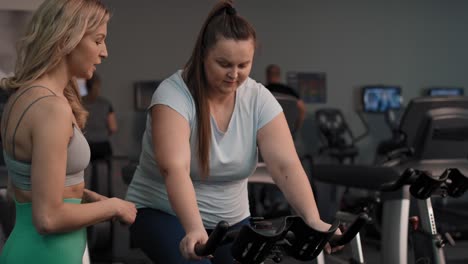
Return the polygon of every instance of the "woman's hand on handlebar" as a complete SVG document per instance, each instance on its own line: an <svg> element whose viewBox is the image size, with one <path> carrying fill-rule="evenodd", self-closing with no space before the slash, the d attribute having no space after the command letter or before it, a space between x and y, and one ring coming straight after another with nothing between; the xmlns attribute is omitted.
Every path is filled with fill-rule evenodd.
<svg viewBox="0 0 468 264"><path fill-rule="evenodd" d="M331 225L321 220L320 221L316 221L311 223L308 223L309 226L317 230L322 231L327 231L330 229ZM324 251L329 254L342 250L344 246L339 246L331 247L331 246L328 242L324 248ZM335 235L342 235L342 233L340 229L339 228L335 231Z"/></svg>
<svg viewBox="0 0 468 264"><path fill-rule="evenodd" d="M181 253L184 258L194 260L200 260L207 257L202 257L197 255L195 252L195 245L198 244L205 244L208 239L208 235L205 229L201 229L199 230L195 230L191 232L188 232L185 236L181 241L179 245L179 248Z"/></svg>
<svg viewBox="0 0 468 264"><path fill-rule="evenodd" d="M326 253L330 254L341 250L345 247L343 245L339 246L337 246L331 247L329 243L327 243L324 249ZM342 235L342 233L340 229L339 228L335 231L335 235Z"/></svg>

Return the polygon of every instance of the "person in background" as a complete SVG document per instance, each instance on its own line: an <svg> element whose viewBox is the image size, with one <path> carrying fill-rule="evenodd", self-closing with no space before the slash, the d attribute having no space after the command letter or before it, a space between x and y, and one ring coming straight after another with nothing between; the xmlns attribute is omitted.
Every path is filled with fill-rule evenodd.
<svg viewBox="0 0 468 264"><path fill-rule="evenodd" d="M92 78L88 79L86 82L87 95L83 97L83 104L89 114L84 134L90 146L91 154L92 175L91 180L91 188L97 188L97 176L98 178L97 162L104 161L107 166L108 177L111 177L111 160L113 152L110 140L111 135L117 132L117 123L116 116L110 101L100 95L101 87L102 83L100 77L95 73Z"/></svg>
<svg viewBox="0 0 468 264"><path fill-rule="evenodd" d="M155 92L148 110L146 128L142 141L140 160L127 193L127 199L137 204L138 214L134 224L130 228L132 241L150 257L154 263L234 263L229 244L217 249L212 260L195 254L195 245L206 243L209 232L223 219L230 224L232 230L248 224L250 215L247 188L248 178L255 171L257 164L257 145L272 177L294 209L310 226L322 230L328 230L330 225L321 220L309 181L296 152L288 125L279 103L265 87L249 77L257 41L255 30L250 23L238 14L231 1L221 1L214 6L201 28L191 56L183 69L178 71L161 83Z"/></svg>
<svg viewBox="0 0 468 264"><path fill-rule="evenodd" d="M292 96L297 99L297 105L299 112L298 118L295 123L295 131L299 131L303 125L306 113L306 108L304 102L300 97L298 93L291 87L286 85L281 82L281 70L279 66L275 64L269 64L266 69L266 88L271 92L275 94L283 94Z"/></svg>
<svg viewBox="0 0 468 264"><path fill-rule="evenodd" d="M1 80L0 86L8 91L10 96L5 106L1 122L1 130L4 156L9 177L9 192L16 204L16 223L0 255L0 264L33 263L61 264L66 263L76 264L82 263L86 242L86 227L107 220L116 219L126 224L132 224L136 215L136 209L133 203L116 198L108 198L84 188L84 169L88 166L90 155L89 146L81 131L85 125L87 114L80 101L77 89L76 78L91 78L98 64L108 56L105 41L110 13L99 0L45 0L34 13L25 35L19 43L14 76Z"/></svg>

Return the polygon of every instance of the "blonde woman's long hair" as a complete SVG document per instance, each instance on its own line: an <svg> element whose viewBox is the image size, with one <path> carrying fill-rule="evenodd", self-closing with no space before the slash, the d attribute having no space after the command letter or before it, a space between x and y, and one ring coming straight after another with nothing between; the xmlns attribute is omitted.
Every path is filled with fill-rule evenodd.
<svg viewBox="0 0 468 264"><path fill-rule="evenodd" d="M109 10L98 0L45 0L33 15L33 16L27 27L25 36L19 40L17 48L17 58L14 72L14 76L2 79L0 85L4 89L11 93L21 87L27 86L57 66L79 43L85 34L95 31L101 25L106 22L110 15ZM88 114L82 105L78 90L78 86L75 78L72 78L64 90L64 95L68 101L79 126L83 129Z"/></svg>

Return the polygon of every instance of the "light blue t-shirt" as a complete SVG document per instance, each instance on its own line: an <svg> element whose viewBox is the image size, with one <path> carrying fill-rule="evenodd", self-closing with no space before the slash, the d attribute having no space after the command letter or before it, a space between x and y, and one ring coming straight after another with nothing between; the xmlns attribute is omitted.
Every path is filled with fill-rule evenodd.
<svg viewBox="0 0 468 264"><path fill-rule="evenodd" d="M211 130L212 134L210 150L210 173L206 180L202 180L199 174L199 168L197 154L196 108L193 98L181 75L183 71L179 71L162 82L153 95L149 109L156 104L169 106L185 118L189 123L191 131L190 139L191 155L191 166L190 174L194 187L200 212L206 228L214 228L219 221L224 220L230 224L234 224L250 216L247 189L247 179L255 170L257 163L257 131L282 112L282 108L272 94L261 84L249 78L237 89L234 111L227 129L224 133L217 128L215 120L211 116ZM151 115L148 111L146 126L142 141L142 150L139 163L127 193L127 199L135 203L138 208L154 208L175 215L169 202L163 178L154 158L151 127Z"/></svg>

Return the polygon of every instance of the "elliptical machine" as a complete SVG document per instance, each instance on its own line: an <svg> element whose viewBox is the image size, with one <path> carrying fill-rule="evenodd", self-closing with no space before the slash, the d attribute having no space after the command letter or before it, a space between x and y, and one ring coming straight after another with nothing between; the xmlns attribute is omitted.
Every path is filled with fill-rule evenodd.
<svg viewBox="0 0 468 264"><path fill-rule="evenodd" d="M399 156L401 151L404 150L409 151L405 148L406 146L406 137L404 133L399 128L401 116L400 111L395 109L388 109L384 114L385 122L389 128L391 132L391 137L387 139L382 141L377 145L375 157L374 164L380 164L386 161L394 158Z"/></svg>
<svg viewBox="0 0 468 264"><path fill-rule="evenodd" d="M315 116L319 131L320 138L322 145L318 151L319 156L325 154L338 161L339 164L343 164L349 160L349 164L353 164L359 153L356 143L357 143L367 136L369 130L367 124L359 113L358 114L366 130L360 136L355 136L349 126L341 110L336 108L323 108L316 111Z"/></svg>

